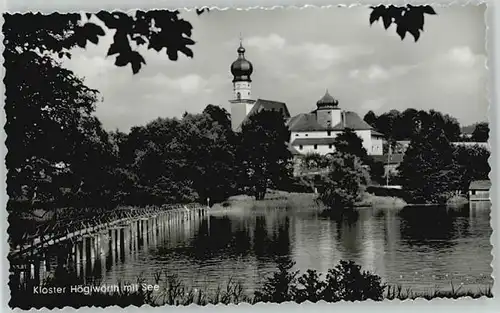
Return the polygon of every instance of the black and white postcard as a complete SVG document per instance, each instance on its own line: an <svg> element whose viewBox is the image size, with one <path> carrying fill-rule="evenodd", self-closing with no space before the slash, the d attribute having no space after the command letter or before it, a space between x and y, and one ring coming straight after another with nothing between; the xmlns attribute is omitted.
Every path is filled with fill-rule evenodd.
<svg viewBox="0 0 500 313"><path fill-rule="evenodd" d="M491 109L493 103L487 21L489 3L442 4L436 3L256 8L235 7L143 8L138 0L136 9L107 9L50 11L8 10L3 15L4 111L6 224L8 307L21 309L101 307L149 305L153 307L275 303L313 306L319 301L335 311L337 302L413 302L418 299L449 301L494 301L494 282L493 197L492 159L496 159L491 142L496 121Z"/></svg>

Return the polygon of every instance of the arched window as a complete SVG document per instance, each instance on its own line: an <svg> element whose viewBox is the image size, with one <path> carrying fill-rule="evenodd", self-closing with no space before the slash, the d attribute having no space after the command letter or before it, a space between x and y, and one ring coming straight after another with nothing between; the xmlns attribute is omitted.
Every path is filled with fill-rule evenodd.
<svg viewBox="0 0 500 313"><path fill-rule="evenodd" d="M240 100L241 98L241 93L239 92L237 92L237 99Z"/></svg>

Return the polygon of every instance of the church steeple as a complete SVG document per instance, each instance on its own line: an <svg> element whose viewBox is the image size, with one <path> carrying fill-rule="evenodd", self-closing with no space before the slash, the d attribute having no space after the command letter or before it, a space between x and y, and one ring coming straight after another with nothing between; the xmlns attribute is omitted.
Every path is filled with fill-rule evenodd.
<svg viewBox="0 0 500 313"><path fill-rule="evenodd" d="M237 49L238 57L231 65L230 70L233 77L232 84L233 82L233 99L230 100L231 106L231 119L233 129L235 132L252 109L256 101L251 99L251 75L253 72L253 66L251 62L246 59L245 54L246 50L243 45L243 39L240 32L239 42L239 46Z"/></svg>
<svg viewBox="0 0 500 313"><path fill-rule="evenodd" d="M243 46L243 40L240 32L240 44L237 50L238 57L231 65L231 72L233 75L233 83L241 81L251 82L251 75L253 71L253 67L252 63L245 58L245 54L246 50Z"/></svg>

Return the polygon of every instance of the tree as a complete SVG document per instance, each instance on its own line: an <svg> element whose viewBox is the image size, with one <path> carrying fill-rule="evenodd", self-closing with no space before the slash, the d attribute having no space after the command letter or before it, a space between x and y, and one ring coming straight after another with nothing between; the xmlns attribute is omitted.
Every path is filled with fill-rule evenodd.
<svg viewBox="0 0 500 313"><path fill-rule="evenodd" d="M107 56L116 55L115 66L125 66L130 64L134 74L138 72L146 61L140 53L131 46L142 46L159 52L165 49L170 60L174 61L178 59L178 54L181 53L189 57L193 57L193 51L188 47L196 43L191 39L192 25L179 17L179 11L153 10L145 12L138 10L132 15L117 11L113 12L101 11L95 14L89 13L82 15L78 13L69 13L65 14L55 13L47 15L30 13L22 14L4 14L3 32L5 37L5 48L4 57L6 61L29 51L36 51L40 53L48 52L59 57L71 57L71 49L77 46L85 48L88 41L98 45L99 38L105 35L103 28L90 19L94 18L99 20L110 30L115 30L113 41L109 47Z"/></svg>
<svg viewBox="0 0 500 313"><path fill-rule="evenodd" d="M320 153L308 153L303 156L301 164L304 169L307 170L312 170L327 167L329 163L328 158L319 154Z"/></svg>
<svg viewBox="0 0 500 313"><path fill-rule="evenodd" d="M364 121L373 127L375 127L376 126L377 116L372 110L369 110L365 115L363 119Z"/></svg>
<svg viewBox="0 0 500 313"><path fill-rule="evenodd" d="M29 52L22 55L17 58L5 61L6 72L4 81L6 88L5 108L7 120L5 127L7 135L6 144L8 151L6 158L6 164L9 171L7 176L8 194L13 199L26 195L33 200L41 195L39 190L49 178L60 174L80 156L77 150L82 140L89 140L94 135L83 130L95 121L91 115L94 110L98 92L87 87L71 71L64 69L56 62L50 58L40 56L33 52ZM49 198L58 193L58 186L52 185L50 190L45 190ZM27 194L21 190L26 186Z"/></svg>
<svg viewBox="0 0 500 313"><path fill-rule="evenodd" d="M363 140L351 129L346 128L343 132L336 137L334 142L335 150L342 153L351 154L358 157L360 160L365 161L367 158L367 152L363 145Z"/></svg>
<svg viewBox="0 0 500 313"><path fill-rule="evenodd" d="M446 136L442 128L439 127L430 119L423 123L418 135L414 136L405 154L402 162L398 168L400 176L401 184L408 197L408 201L415 203L445 203L449 197L450 193L458 188L456 173L456 167L454 163L453 148Z"/></svg>
<svg viewBox="0 0 500 313"><path fill-rule="evenodd" d="M277 263L278 269L271 277L268 277L263 286L255 292L255 302L267 302L280 303L294 300L296 293L296 284L298 271L291 271L296 262L294 262L288 259L280 258Z"/></svg>
<svg viewBox="0 0 500 313"><path fill-rule="evenodd" d="M240 172L242 176L239 179L246 187L251 189L254 196L259 200L263 199L267 188L279 185L282 181L291 177L292 170L291 163L292 155L288 148L288 142L290 134L288 129L285 125L283 118L280 112L267 110L263 110L249 117L249 121L243 124L239 142L239 149L237 159L240 166Z"/></svg>
<svg viewBox="0 0 500 313"><path fill-rule="evenodd" d="M487 142L489 137L489 127L488 123L484 122L477 124L472 134L472 140L476 142Z"/></svg>
<svg viewBox="0 0 500 313"><path fill-rule="evenodd" d="M382 18L385 29L388 29L392 24L396 24L396 31L402 41L405 37L406 33L410 33L414 38L416 43L424 29L424 18L425 14L436 15L435 11L430 5L418 6L409 5L405 7L399 7L392 5L387 6L385 5L380 5L375 7L371 7L372 11L370 15L370 25Z"/></svg>
<svg viewBox="0 0 500 313"><path fill-rule="evenodd" d="M349 209L359 200L364 187L369 182L368 174L363 167L360 159L356 155L339 152L335 152L330 160L330 171L322 180L323 187L319 192L319 200L332 209Z"/></svg>
<svg viewBox="0 0 500 313"><path fill-rule="evenodd" d="M387 140L393 142L391 141L397 140L397 134L396 136L397 130L395 133L394 128L395 123L396 125L396 121L400 116L400 112L397 110L392 110L388 112L381 115L377 118L376 125L376 129L383 134L384 134Z"/></svg>
<svg viewBox="0 0 500 313"><path fill-rule="evenodd" d="M456 174L459 179L459 188L462 192L466 193L468 190L470 182L474 180L487 180L491 169L489 162L490 152L485 148L478 145L472 146L456 146L454 152L454 161L456 165Z"/></svg>
<svg viewBox="0 0 500 313"><path fill-rule="evenodd" d="M205 202L206 198L210 198L210 203L215 203L226 199L236 189L235 178L237 168L235 162L236 137L231 128L230 116L226 110L217 106L212 105L208 105L201 114L186 116L182 122L190 122L192 127L198 129L199 140L193 143L197 149L191 160L194 169L193 174L193 186L197 192L200 201Z"/></svg>

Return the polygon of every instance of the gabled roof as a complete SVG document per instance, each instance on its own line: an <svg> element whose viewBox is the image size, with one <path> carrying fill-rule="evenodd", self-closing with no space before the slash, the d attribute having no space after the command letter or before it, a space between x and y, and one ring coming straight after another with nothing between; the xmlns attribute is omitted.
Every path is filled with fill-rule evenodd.
<svg viewBox="0 0 500 313"><path fill-rule="evenodd" d="M247 116L260 112L261 110L265 110L276 111L282 112L284 118L290 118L290 114L286 105L284 102L273 101L271 100L257 99L257 100L255 104L252 109Z"/></svg>
<svg viewBox="0 0 500 313"><path fill-rule="evenodd" d="M276 111L281 112L283 116L284 119L288 119L290 118L290 114L288 109L286 105L287 104L283 102L261 99L257 99L254 105L250 111L242 122L238 127L239 128L236 129L241 130L241 125L248 121L249 117L263 110Z"/></svg>
<svg viewBox="0 0 500 313"><path fill-rule="evenodd" d="M472 190L489 190L491 187L491 181L489 180L478 180L476 181L472 181L469 186L469 189Z"/></svg>
<svg viewBox="0 0 500 313"><path fill-rule="evenodd" d="M293 117L289 123L290 130L295 132L302 131L315 131L338 130L344 130L345 128L349 128L355 130L372 130L373 128L362 119L354 112L349 111L345 111L343 115L345 117L345 121L343 121L332 127L328 128L325 126L318 124L315 112L314 110L312 113L300 114ZM383 134L377 133L381 135Z"/></svg>
<svg viewBox="0 0 500 313"><path fill-rule="evenodd" d="M326 138L299 138L295 139L291 144L295 146L300 145L327 145L334 144L335 140L335 138L328 137Z"/></svg>

